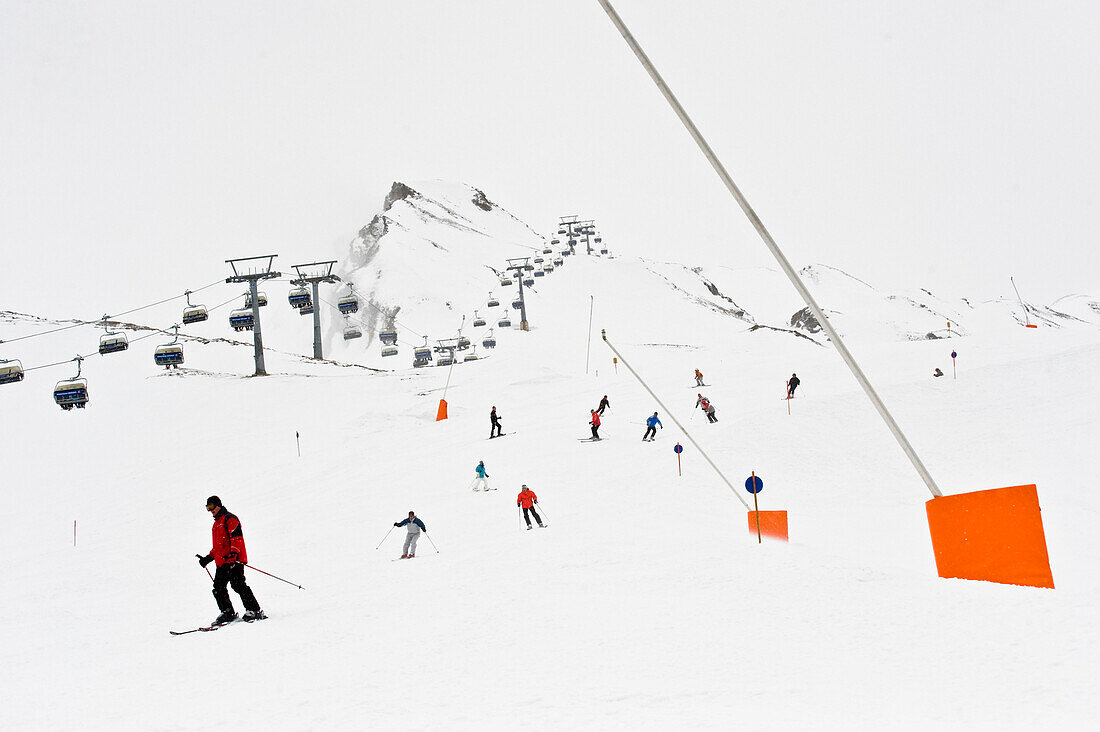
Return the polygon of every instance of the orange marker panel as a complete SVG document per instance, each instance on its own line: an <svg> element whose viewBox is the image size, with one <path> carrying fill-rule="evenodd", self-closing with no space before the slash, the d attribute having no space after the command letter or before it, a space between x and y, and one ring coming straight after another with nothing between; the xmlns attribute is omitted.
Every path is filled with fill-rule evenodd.
<svg viewBox="0 0 1100 732"><path fill-rule="evenodd" d="M934 498L925 503L939 577L968 579L1049 588L1054 588L1036 487L1032 484L987 490Z"/></svg>
<svg viewBox="0 0 1100 732"><path fill-rule="evenodd" d="M786 511L760 511L760 532L762 536L788 541L788 524ZM756 511L748 511L748 524L751 535L756 536L757 528Z"/></svg>
<svg viewBox="0 0 1100 732"><path fill-rule="evenodd" d="M441 399L440 400L437 413L436 421L444 420L448 418L447 403L445 400Z"/></svg>

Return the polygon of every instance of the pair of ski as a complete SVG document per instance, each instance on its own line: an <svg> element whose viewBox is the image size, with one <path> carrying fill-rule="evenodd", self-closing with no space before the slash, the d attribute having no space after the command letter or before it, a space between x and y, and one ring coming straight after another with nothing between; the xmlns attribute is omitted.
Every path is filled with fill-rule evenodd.
<svg viewBox="0 0 1100 732"><path fill-rule="evenodd" d="M254 620L244 620L242 619L220 624L200 627L183 631L169 631L171 635L176 636L199 632L211 632L238 622L251 623L267 618L261 618Z"/></svg>
<svg viewBox="0 0 1100 732"><path fill-rule="evenodd" d="M595 438L590 437L588 438L578 438L578 441L583 442L600 442L605 441L610 438L605 437Z"/></svg>

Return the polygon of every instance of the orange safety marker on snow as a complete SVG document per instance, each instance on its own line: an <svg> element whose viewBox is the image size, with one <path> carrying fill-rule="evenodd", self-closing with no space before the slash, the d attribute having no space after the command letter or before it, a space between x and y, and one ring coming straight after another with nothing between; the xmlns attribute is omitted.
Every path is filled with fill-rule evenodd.
<svg viewBox="0 0 1100 732"><path fill-rule="evenodd" d="M938 497L926 502L926 509L938 573L942 578L958 578L1039 587L1054 588L1036 486L1031 484Z"/></svg>
<svg viewBox="0 0 1100 732"><path fill-rule="evenodd" d="M440 400L437 412L436 421L446 420L448 417L447 407L447 403L445 399L440 399Z"/></svg>
<svg viewBox="0 0 1100 732"><path fill-rule="evenodd" d="M1030 323L1025 325L1026 328L1037 328L1037 325L1035 324L1030 324Z"/></svg>
<svg viewBox="0 0 1100 732"><path fill-rule="evenodd" d="M759 529L759 535L763 535L789 542L788 531L787 511L754 511L747 514L750 533L756 533Z"/></svg>

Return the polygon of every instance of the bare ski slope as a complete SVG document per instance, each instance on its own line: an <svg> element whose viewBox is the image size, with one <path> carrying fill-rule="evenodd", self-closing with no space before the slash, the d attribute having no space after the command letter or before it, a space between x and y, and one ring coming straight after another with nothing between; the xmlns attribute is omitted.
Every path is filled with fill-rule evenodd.
<svg viewBox="0 0 1100 732"><path fill-rule="evenodd" d="M409 370L407 348L392 374L314 364L276 353L268 355L269 378L251 380L251 346L189 344L185 369L169 374L152 366L151 346L85 362L93 403L66 414L49 401L56 370L32 372L22 384L2 386L4 496L3 569L0 727L7 729L437 729L1087 729L1099 712L1095 695L1100 503L1091 485L1100 473L1095 412L1100 341L1095 331L993 327L950 341L904 342L852 337L851 346L946 493L1037 482L1057 590L1050 591L937 578L924 513L928 493L831 348L703 307L676 289L654 287L642 263L579 257L540 282L530 301L531 332L497 332L500 347L483 360L454 367L448 394L450 420L433 422L447 370ZM216 613L208 579L192 555L209 550L210 520L202 505L214 492L241 518L252 564L306 587L302 591L253 572L248 579L271 620L178 637L166 632L207 623ZM746 511L648 396L598 339L601 327L739 487L752 470L766 481L760 505L790 511L791 543L758 543L747 531ZM415 560L398 562L402 528L375 546L411 508L425 521L439 552L423 537ZM521 531L514 501L521 482L537 491L550 528ZM703 369L720 421L712 426L692 411L694 367ZM27 366L63 351L58 335L23 341ZM600 443L586 443L588 412L605 393L611 401ZM657 409L665 426L654 443L641 443L644 419ZM495 492L470 492L477 460L484 460ZM782 386L793 370L804 382L788 416ZM487 414L496 405L508 436L489 442ZM590 294L595 294L589 374L584 375ZM950 349L960 352L958 380L951 380ZM679 477L672 446L687 445ZM4 323L8 335L33 326Z"/></svg>

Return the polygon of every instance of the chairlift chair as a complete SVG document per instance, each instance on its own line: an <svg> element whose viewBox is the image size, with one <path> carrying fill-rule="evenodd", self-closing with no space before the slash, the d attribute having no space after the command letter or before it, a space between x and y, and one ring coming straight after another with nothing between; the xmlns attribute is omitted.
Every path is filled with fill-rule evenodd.
<svg viewBox="0 0 1100 732"><path fill-rule="evenodd" d="M89 401L89 395L87 383L87 379L80 377L82 357L78 355L75 359L78 364L78 371L76 376L71 379L57 382L54 391L54 400L62 409L67 411L75 408L84 408Z"/></svg>
<svg viewBox="0 0 1100 732"><path fill-rule="evenodd" d="M604 248L603 247L600 251L600 254L608 254L608 249Z"/></svg>
<svg viewBox="0 0 1100 732"><path fill-rule="evenodd" d="M563 235L567 233L566 230L567 229L562 228L558 230L558 234L559 234Z"/></svg>
<svg viewBox="0 0 1100 732"><path fill-rule="evenodd" d="M485 337L482 342L484 348L496 348L496 341L491 328L489 332Z"/></svg>
<svg viewBox="0 0 1100 732"><path fill-rule="evenodd" d="M540 269L541 270L537 270L533 273L535 277L541 277L545 276L545 272L544 271Z"/></svg>
<svg viewBox="0 0 1100 732"><path fill-rule="evenodd" d="M452 351L448 351L447 353L440 356L436 361L436 366L449 366L453 365L456 361L454 355Z"/></svg>
<svg viewBox="0 0 1100 732"><path fill-rule="evenodd" d="M391 347L383 347L380 354L384 357L386 357L398 355L399 350L395 347L389 346Z"/></svg>
<svg viewBox="0 0 1100 732"><path fill-rule="evenodd" d="M396 329L390 327L379 332L380 341L385 345L396 345L398 336Z"/></svg>
<svg viewBox="0 0 1100 732"><path fill-rule="evenodd" d="M202 305L191 305L190 298L191 291L187 290L184 294L187 302L187 306L183 312L182 321L183 325L206 321L209 317L207 309Z"/></svg>
<svg viewBox="0 0 1100 732"><path fill-rule="evenodd" d="M512 309L519 310L523 307L523 301L519 299L515 299L511 305Z"/></svg>
<svg viewBox="0 0 1100 732"><path fill-rule="evenodd" d="M523 267L524 271L528 271L529 272L534 270L534 266L531 264L525 264Z"/></svg>
<svg viewBox="0 0 1100 732"><path fill-rule="evenodd" d="M509 277L505 276L507 277L502 278L501 282L501 286L510 286L513 284L513 280Z"/></svg>
<svg viewBox="0 0 1100 732"><path fill-rule="evenodd" d="M128 349L128 340L125 334L120 332L109 332L100 337L99 348L98 348L100 355L124 351Z"/></svg>
<svg viewBox="0 0 1100 732"><path fill-rule="evenodd" d="M458 350L465 350L471 347L471 341L467 338L463 336L459 336L457 343L455 347Z"/></svg>
<svg viewBox="0 0 1100 732"><path fill-rule="evenodd" d="M553 264L558 267L563 266L563 258L559 257L553 260Z"/></svg>
<svg viewBox="0 0 1100 732"><path fill-rule="evenodd" d="M268 303L266 293L262 292L257 292L257 307L265 307ZM249 292L245 297L244 308L252 308L252 302L251 295Z"/></svg>
<svg viewBox="0 0 1100 732"><path fill-rule="evenodd" d="M602 237L598 236L596 236L594 240L594 241L596 244L600 244L602 241Z"/></svg>
<svg viewBox="0 0 1100 732"><path fill-rule="evenodd" d="M567 244L571 247L575 247L577 245L577 241L574 239L569 239Z"/></svg>
<svg viewBox="0 0 1100 732"><path fill-rule="evenodd" d="M171 343L158 346L155 351L154 358L156 364L165 366L166 370L184 363L184 358L182 346L177 343Z"/></svg>
<svg viewBox="0 0 1100 732"><path fill-rule="evenodd" d="M419 346L414 349L414 359L419 360L430 361L432 358L432 353L431 349L427 344L427 336L423 336L425 341L423 345Z"/></svg>
<svg viewBox="0 0 1100 732"><path fill-rule="evenodd" d="M339 311L344 315L355 313L358 311L358 299L354 296L349 296L340 299L337 304Z"/></svg>
<svg viewBox="0 0 1100 732"><path fill-rule="evenodd" d="M569 256L573 253L570 250L566 249L567 250L562 250L561 253L562 257Z"/></svg>
<svg viewBox="0 0 1100 732"><path fill-rule="evenodd" d="M343 331L343 337L345 341L360 338L362 337L362 333L360 329L354 326L346 326Z"/></svg>
<svg viewBox="0 0 1100 732"><path fill-rule="evenodd" d="M487 307L491 308L500 306L499 300L492 296L491 291L489 297L487 304Z"/></svg>
<svg viewBox="0 0 1100 732"><path fill-rule="evenodd" d="M477 314L477 311L475 311L473 325L473 327L483 327L486 325L486 321Z"/></svg>
<svg viewBox="0 0 1100 732"><path fill-rule="evenodd" d="M533 260L534 264L540 264L544 262L544 258L540 256L536 256ZM546 253L550 253L549 251Z"/></svg>
<svg viewBox="0 0 1100 732"><path fill-rule="evenodd" d="M472 352L464 356L463 360L464 364L466 362L478 360L478 357L476 353L476 346L474 346Z"/></svg>
<svg viewBox="0 0 1100 732"><path fill-rule="evenodd" d="M556 238L555 238L551 240L551 244L552 246L556 246L560 244L560 240Z"/></svg>
<svg viewBox="0 0 1100 732"><path fill-rule="evenodd" d="M295 308L301 308L311 304L311 296L309 290L304 287L298 287L291 290L288 295L288 300L290 305Z"/></svg>
<svg viewBox="0 0 1100 732"><path fill-rule="evenodd" d="M501 318L498 322L498 328L511 328L511 320L506 316Z"/></svg>
<svg viewBox="0 0 1100 732"><path fill-rule="evenodd" d="M249 330L253 330L254 326L253 314L251 309L239 309L231 312L229 316L229 322L235 331Z"/></svg>
<svg viewBox="0 0 1100 732"><path fill-rule="evenodd" d="M15 383L23 380L26 377L20 360L0 360L0 384Z"/></svg>
<svg viewBox="0 0 1100 732"><path fill-rule="evenodd" d="M315 308L312 302L308 302L308 303L298 308L298 313L302 316L313 314L315 310Z"/></svg>
<svg viewBox="0 0 1100 732"><path fill-rule="evenodd" d="M535 282L534 279L529 278L524 280L523 281L524 286L530 287L534 286Z"/></svg>
<svg viewBox="0 0 1100 732"><path fill-rule="evenodd" d="M547 273L554 271L554 267L552 264L548 263L544 266L543 271Z"/></svg>

